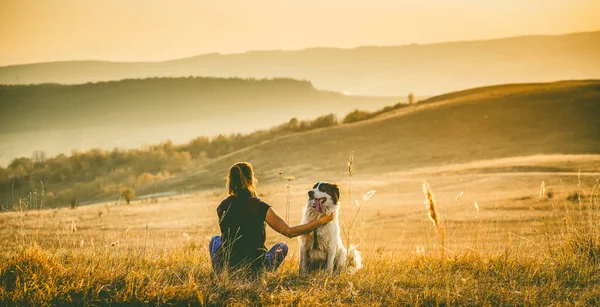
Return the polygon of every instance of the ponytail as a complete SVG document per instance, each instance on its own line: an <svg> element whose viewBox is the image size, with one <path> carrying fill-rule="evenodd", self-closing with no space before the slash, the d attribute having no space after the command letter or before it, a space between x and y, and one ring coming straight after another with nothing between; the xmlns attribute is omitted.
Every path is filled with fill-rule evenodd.
<svg viewBox="0 0 600 307"><path fill-rule="evenodd" d="M256 196L256 190L257 180L254 175L253 168L251 164L247 162L238 162L231 167L228 173L226 184L226 189L228 190L228 194L231 195L236 196L242 193L246 193L252 196Z"/></svg>

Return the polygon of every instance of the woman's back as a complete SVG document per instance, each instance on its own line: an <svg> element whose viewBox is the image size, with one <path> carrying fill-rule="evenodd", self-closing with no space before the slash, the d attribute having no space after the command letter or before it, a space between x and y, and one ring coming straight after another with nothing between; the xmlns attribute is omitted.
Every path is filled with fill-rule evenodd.
<svg viewBox="0 0 600 307"><path fill-rule="evenodd" d="M259 199L250 195L249 193L241 193L236 196L230 196L221 202L217 209L219 220L220 229L222 234L222 245L219 252L224 260L231 268L248 264L253 268L257 269L261 267L263 258L266 252L265 241L266 237L265 226L265 217L270 206Z"/></svg>

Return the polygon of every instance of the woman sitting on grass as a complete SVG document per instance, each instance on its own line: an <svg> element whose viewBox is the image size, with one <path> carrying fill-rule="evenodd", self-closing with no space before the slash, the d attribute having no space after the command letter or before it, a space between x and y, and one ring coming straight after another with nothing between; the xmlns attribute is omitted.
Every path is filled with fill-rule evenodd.
<svg viewBox="0 0 600 307"><path fill-rule="evenodd" d="M229 195L217 208L221 236L212 237L209 246L210 255L213 268L217 273L225 267L232 269L249 268L253 273L264 269L272 271L276 270L285 258L289 249L286 243L280 242L274 245L268 252L264 244L266 239L265 221L272 229L289 238L308 233L334 219L334 213L324 216L320 219L307 224L291 227L267 204L256 197L256 188L257 180L254 175L252 165L247 162L240 162L233 165L229 170L226 183Z"/></svg>

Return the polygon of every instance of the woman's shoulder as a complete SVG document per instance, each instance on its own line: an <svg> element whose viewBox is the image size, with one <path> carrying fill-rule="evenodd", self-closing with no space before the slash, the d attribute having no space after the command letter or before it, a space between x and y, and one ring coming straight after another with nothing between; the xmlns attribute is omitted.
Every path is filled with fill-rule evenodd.
<svg viewBox="0 0 600 307"><path fill-rule="evenodd" d="M227 197L221 201L220 206L224 204L227 204L232 202L234 197L234 196L231 195Z"/></svg>
<svg viewBox="0 0 600 307"><path fill-rule="evenodd" d="M220 213L223 211L228 209L231 205L233 201L233 197L235 196L228 196L228 197L221 201L217 208L217 212Z"/></svg>
<svg viewBox="0 0 600 307"><path fill-rule="evenodd" d="M270 207L270 205L269 205L264 201L258 197L256 196L252 196L248 199L252 202L260 205L265 205Z"/></svg>

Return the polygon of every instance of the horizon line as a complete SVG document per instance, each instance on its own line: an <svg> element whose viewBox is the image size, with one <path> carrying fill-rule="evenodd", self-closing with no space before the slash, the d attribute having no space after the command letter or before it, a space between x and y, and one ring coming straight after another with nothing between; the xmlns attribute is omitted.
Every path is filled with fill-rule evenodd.
<svg viewBox="0 0 600 307"><path fill-rule="evenodd" d="M57 60L42 62L33 62L13 64L4 65L0 65L0 68L34 65L74 62L96 62L116 64L136 64L163 63L172 62L206 56L228 56L243 55L252 53L271 52L298 52L321 49L344 50L353 50L361 48L384 48L403 47L426 46L431 46L448 44L481 42L514 39L530 37L555 37L582 34L588 34L600 32L600 29L588 31L559 33L555 34L529 34L491 38L449 41L445 41L422 43L412 43L396 45L358 45L351 47L343 47L323 46L307 47L295 49L254 49L238 52L223 53L219 52L209 52L177 58L172 58L159 60L143 61L129 61L94 59Z"/></svg>

